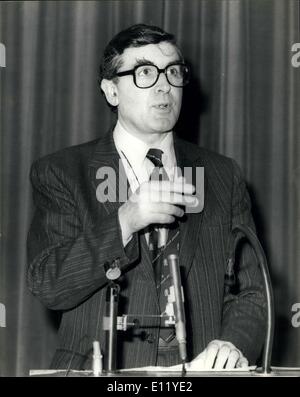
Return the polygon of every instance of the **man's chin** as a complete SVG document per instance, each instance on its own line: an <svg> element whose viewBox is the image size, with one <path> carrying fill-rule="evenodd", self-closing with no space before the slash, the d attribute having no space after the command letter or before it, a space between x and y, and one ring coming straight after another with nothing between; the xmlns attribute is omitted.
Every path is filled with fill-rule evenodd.
<svg viewBox="0 0 300 397"><path fill-rule="evenodd" d="M157 123L157 124L153 126L153 131L157 132L158 133L167 133L173 130L174 127L176 123L172 122L165 122L161 123Z"/></svg>

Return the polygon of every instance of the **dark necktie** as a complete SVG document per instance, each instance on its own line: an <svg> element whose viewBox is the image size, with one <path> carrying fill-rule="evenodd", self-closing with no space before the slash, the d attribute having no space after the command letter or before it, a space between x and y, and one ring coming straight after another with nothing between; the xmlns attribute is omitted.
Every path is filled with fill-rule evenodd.
<svg viewBox="0 0 300 397"><path fill-rule="evenodd" d="M168 301L167 293L168 293L170 286L170 277L169 268L167 260L167 256L171 253L178 253L179 249L179 229L176 221L172 226L165 227L165 225L151 225L149 228L149 248L152 255L152 261L155 277L161 312L161 314L165 314ZM150 180L158 180L160 181L169 180L168 176L163 166L162 157L163 152L159 149L153 149L148 150L147 158L152 161L155 167L150 176ZM166 327L165 321L166 317L162 319L160 333L160 338L167 342L174 339L175 333L174 328Z"/></svg>
<svg viewBox="0 0 300 397"><path fill-rule="evenodd" d="M153 255L153 260L159 252L159 250L165 246L167 238L168 233L168 229L160 225L152 226L149 229L150 233L149 234L149 246L151 251ZM152 172L150 176L150 180L155 181L165 181L169 180L168 176L163 166L162 157L163 151L159 149L151 148L148 152L146 157L153 163L155 167Z"/></svg>

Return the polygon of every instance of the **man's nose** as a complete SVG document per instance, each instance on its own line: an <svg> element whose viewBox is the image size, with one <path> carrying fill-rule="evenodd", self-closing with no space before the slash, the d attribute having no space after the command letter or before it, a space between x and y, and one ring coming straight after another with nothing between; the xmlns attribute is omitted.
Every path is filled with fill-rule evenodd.
<svg viewBox="0 0 300 397"><path fill-rule="evenodd" d="M167 79L166 74L162 72L161 72L159 76L158 80L155 86L157 92L169 92L171 88L171 86Z"/></svg>

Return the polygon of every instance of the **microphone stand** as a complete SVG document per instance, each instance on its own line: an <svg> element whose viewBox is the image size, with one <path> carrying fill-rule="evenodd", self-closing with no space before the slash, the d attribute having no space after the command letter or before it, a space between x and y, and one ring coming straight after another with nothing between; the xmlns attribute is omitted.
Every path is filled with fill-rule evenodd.
<svg viewBox="0 0 300 397"><path fill-rule="evenodd" d="M233 268L235 259L235 252L237 244L242 237L245 237L251 244L253 248L261 270L264 282L267 305L267 329L263 351L262 368L256 371L265 374L271 374L271 359L273 342L274 332L274 300L271 280L268 268L266 257L263 249L256 235L249 226L241 224L236 226L232 230L234 241L230 258L232 268Z"/></svg>
<svg viewBox="0 0 300 397"><path fill-rule="evenodd" d="M116 364L117 342L117 334L118 312L118 307L120 288L119 284L115 282L121 275L120 265L119 262L119 257L110 264L106 263L104 266L106 277L109 282L107 287L106 296L106 301L108 304L107 312L108 315L104 317L103 329L108 331L108 353L107 372L112 373L116 371Z"/></svg>
<svg viewBox="0 0 300 397"><path fill-rule="evenodd" d="M109 302L108 331L108 365L107 369L108 373L113 373L116 369L116 360L117 338L117 326L118 310L118 306L120 286L114 282L112 280L109 284L107 292L107 301Z"/></svg>
<svg viewBox="0 0 300 397"><path fill-rule="evenodd" d="M181 280L179 263L179 259L177 254L170 254L167 259L168 261L172 283L172 287L174 295L174 307L175 305L174 315L176 338L178 342L179 355L181 359L182 363L182 376L185 376L186 372L185 364L187 357L187 353L186 342L187 344L186 335L186 326L184 305L184 301L182 285Z"/></svg>

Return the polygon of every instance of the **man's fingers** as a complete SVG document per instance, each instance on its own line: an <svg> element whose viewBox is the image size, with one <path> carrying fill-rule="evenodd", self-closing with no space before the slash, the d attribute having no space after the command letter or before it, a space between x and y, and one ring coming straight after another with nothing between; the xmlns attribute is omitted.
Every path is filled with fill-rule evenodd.
<svg viewBox="0 0 300 397"><path fill-rule="evenodd" d="M182 217L184 214L184 210L177 206L172 204L166 203L153 203L150 208L150 213L160 214L165 215L170 215L178 217Z"/></svg>
<svg viewBox="0 0 300 397"><path fill-rule="evenodd" d="M166 191L167 192L163 192L151 191L147 199L151 202L163 202L180 205L186 206L187 205L191 206L194 205L196 206L198 204L198 200L197 197L190 195L186 194L184 195L177 193Z"/></svg>
<svg viewBox="0 0 300 397"><path fill-rule="evenodd" d="M145 186L148 184L149 188L158 191L167 191L184 194L194 194L195 192L195 186L191 184L185 183L184 181L180 182L176 181L175 182L167 181L150 181L150 182L145 184Z"/></svg>
<svg viewBox="0 0 300 397"><path fill-rule="evenodd" d="M230 351L227 362L225 366L226 369L231 369L235 368L238 361L240 357L240 355L238 351L234 349Z"/></svg>
<svg viewBox="0 0 300 397"><path fill-rule="evenodd" d="M219 347L216 343L213 342L209 344L206 349L206 355L204 363L204 368L207 369L212 369L214 366L215 360L218 353Z"/></svg>
<svg viewBox="0 0 300 397"><path fill-rule="evenodd" d="M244 357L242 356L237 362L236 367L239 368L247 368L249 364L248 360Z"/></svg>
<svg viewBox="0 0 300 397"><path fill-rule="evenodd" d="M159 213L153 213L151 217L152 218L151 223L160 224L169 224L174 222L175 221L175 217L171 215Z"/></svg>
<svg viewBox="0 0 300 397"><path fill-rule="evenodd" d="M192 184L181 183L166 181L152 181L144 183L137 189L136 193L131 196L130 199L133 202L141 202L145 203L148 202L152 203L163 202L185 206L195 207L199 204L198 199L193 193L195 192L195 188Z"/></svg>
<svg viewBox="0 0 300 397"><path fill-rule="evenodd" d="M218 351L217 356L215 363L214 368L218 370L223 369L228 358L230 354L230 346L229 346L225 344L224 345L220 347Z"/></svg>
<svg viewBox="0 0 300 397"><path fill-rule="evenodd" d="M196 370L196 368L200 369L209 370L213 369L217 370L238 368L244 368L248 367L248 361L238 349L230 342L219 340L213 340L207 345L206 349L191 362L189 367L186 368ZM198 359L201 357L201 360Z"/></svg>
<svg viewBox="0 0 300 397"><path fill-rule="evenodd" d="M175 182L178 183L187 183L186 180L187 179L183 176L175 176L175 178L173 180L174 184Z"/></svg>
<svg viewBox="0 0 300 397"><path fill-rule="evenodd" d="M150 191L142 191L137 194L132 195L130 198L130 202L135 203L140 203L144 204L151 203L149 204L158 203L166 203L192 207L198 205L198 198L195 196L186 194L184 195L168 191L160 191L152 190Z"/></svg>
<svg viewBox="0 0 300 397"><path fill-rule="evenodd" d="M191 206L193 205L197 205L198 201L197 197L190 195L182 195L177 193L167 192L162 192L155 195L151 194L150 196L150 200L156 202L158 201L163 202L180 205L186 206L187 205Z"/></svg>

